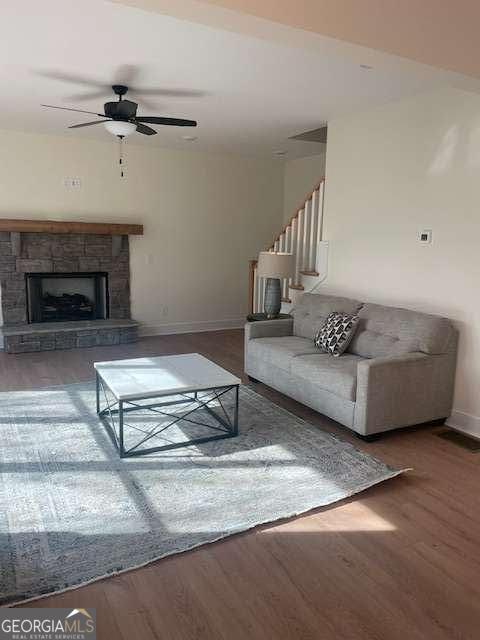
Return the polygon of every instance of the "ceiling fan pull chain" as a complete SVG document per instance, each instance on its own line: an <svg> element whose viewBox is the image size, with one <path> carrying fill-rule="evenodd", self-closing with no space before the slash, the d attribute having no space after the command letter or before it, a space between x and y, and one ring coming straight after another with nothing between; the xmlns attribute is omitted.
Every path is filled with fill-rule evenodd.
<svg viewBox="0 0 480 640"><path fill-rule="evenodd" d="M123 178L125 177L125 166L123 148L123 141L124 137L122 136L118 136L119 138L119 161L120 173L120 177Z"/></svg>

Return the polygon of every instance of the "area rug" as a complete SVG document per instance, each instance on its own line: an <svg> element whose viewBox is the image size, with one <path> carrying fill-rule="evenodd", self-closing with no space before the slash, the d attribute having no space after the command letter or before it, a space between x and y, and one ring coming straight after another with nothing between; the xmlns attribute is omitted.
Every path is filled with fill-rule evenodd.
<svg viewBox="0 0 480 640"><path fill-rule="evenodd" d="M31 391L0 393L0 601L3 606L71 588L181 552L272 521L300 514L348 497L401 473L315 426L310 425L244 386L240 392L240 436L138 458L120 459L95 411L95 390L93 382ZM138 415L135 426L141 431L152 417ZM179 423L175 427L181 435L188 428Z"/></svg>

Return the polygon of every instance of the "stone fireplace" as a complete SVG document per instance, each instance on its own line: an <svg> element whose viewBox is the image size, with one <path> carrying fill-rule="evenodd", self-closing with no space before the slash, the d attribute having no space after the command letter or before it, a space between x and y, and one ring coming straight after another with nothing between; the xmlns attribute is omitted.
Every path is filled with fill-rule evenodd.
<svg viewBox="0 0 480 640"><path fill-rule="evenodd" d="M5 351L14 352L121 343L137 339L138 324L130 319L129 235L116 235L104 233L65 233L0 231L0 278L1 310L3 321L2 331Z"/></svg>

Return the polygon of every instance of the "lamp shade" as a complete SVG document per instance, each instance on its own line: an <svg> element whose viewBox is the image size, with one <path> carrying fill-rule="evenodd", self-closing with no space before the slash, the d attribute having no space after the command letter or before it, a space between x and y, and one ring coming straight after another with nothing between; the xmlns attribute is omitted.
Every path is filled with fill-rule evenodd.
<svg viewBox="0 0 480 640"><path fill-rule="evenodd" d="M257 273L259 277L268 278L288 278L292 275L294 266L293 255L290 253L278 253L263 251L265 252L260 252L257 267Z"/></svg>

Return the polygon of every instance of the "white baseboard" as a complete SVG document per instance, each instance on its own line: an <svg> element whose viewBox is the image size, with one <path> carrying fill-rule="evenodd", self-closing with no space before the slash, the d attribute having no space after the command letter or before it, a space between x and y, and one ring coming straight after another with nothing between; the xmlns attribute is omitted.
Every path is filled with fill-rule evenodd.
<svg viewBox="0 0 480 640"><path fill-rule="evenodd" d="M228 329L243 328L246 320L244 316L239 318L218 320L214 321L205 321L183 322L153 325L140 325L139 331L139 335L143 337L148 336L190 333L212 331Z"/></svg>
<svg viewBox="0 0 480 640"><path fill-rule="evenodd" d="M465 413L460 411L454 410L451 416L447 419L446 424L451 427L457 430L476 437L480 438L480 417Z"/></svg>

